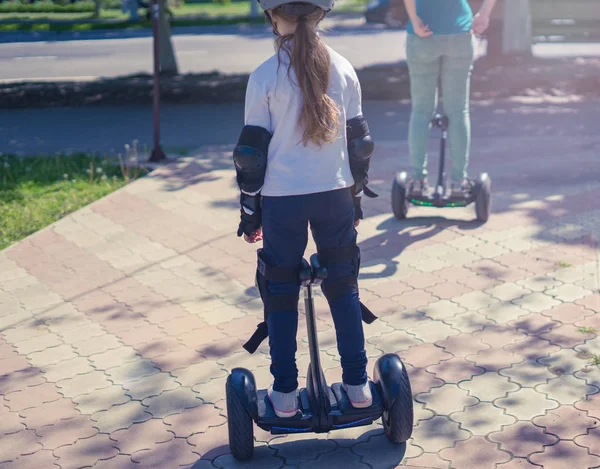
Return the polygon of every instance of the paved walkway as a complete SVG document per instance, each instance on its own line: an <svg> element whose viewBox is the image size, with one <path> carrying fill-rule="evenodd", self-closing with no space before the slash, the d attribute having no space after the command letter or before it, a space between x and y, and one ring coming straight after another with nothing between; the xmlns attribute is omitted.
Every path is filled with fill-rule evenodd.
<svg viewBox="0 0 600 469"><path fill-rule="evenodd" d="M366 328L371 363L384 352L398 352L409 367L416 409L415 432L406 447L388 444L380 424L323 435L275 437L255 429L257 451L253 463L237 464L228 452L224 386L227 375L235 365L253 369L261 388L269 384L268 349L251 357L240 348L261 317L261 305L253 288L254 249L236 238L236 195L229 153L223 149L207 150L164 168L0 253L0 463L0 468L179 468L330 468L579 469L600 467L600 367L589 364L593 354L600 354L600 306L597 240L600 235L600 168L597 162L600 142L597 137L550 136L512 138L491 137L474 141L474 173L485 167L494 179L494 215L484 227L474 223L472 209L437 210L411 208L410 219L401 223L391 217L389 207L390 180L406 144L379 146L373 163L373 185L382 197L365 203L366 218L359 228L363 260L361 297L381 319ZM317 298L323 363L329 380L341 378L332 323L322 297ZM309 363L305 341L299 343L299 370L304 373Z"/></svg>

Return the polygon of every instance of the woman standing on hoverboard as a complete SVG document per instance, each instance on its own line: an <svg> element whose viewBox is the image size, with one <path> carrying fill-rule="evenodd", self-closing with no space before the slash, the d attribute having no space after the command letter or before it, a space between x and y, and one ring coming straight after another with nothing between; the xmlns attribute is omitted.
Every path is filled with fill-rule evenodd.
<svg viewBox="0 0 600 469"><path fill-rule="evenodd" d="M469 103L470 79L474 56L474 34L483 34L489 24L489 19L496 0L484 0L479 12L474 16L467 0L404 0L410 20L407 30L407 60L410 76L412 109L409 127L409 146L411 173L409 192L414 196L419 196L428 191L427 182L427 151L430 123L437 106L438 85L441 81L444 111L449 119L449 143L452 160L451 179L451 197L461 197L473 187L467 174L470 146L470 120Z"/></svg>
<svg viewBox="0 0 600 469"><path fill-rule="evenodd" d="M366 317L359 300L357 283L359 259L355 228L362 217L360 202L362 193L373 196L366 186L369 160L374 148L368 127L362 114L360 85L354 70L348 61L325 45L318 35L317 26L333 5L333 0L309 0L302 2L283 0L259 0L276 35L277 53L256 69L250 77L246 95L245 124L234 153L238 184L241 190L241 220L238 232L249 244L263 240L263 249L259 250L257 282L265 307L265 320L244 347L252 353L268 335L274 384L267 393L279 418L294 417L297 412L298 371L295 362L299 285L297 272L307 244L309 223L322 262L329 270L322 287L332 312L343 372L344 387L354 407L363 408L371 406L372 398L366 371L367 360L361 317Z"/></svg>

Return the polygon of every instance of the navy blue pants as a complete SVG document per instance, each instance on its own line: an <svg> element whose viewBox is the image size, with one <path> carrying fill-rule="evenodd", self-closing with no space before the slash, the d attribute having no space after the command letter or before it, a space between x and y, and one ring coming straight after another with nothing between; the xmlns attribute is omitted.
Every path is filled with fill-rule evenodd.
<svg viewBox="0 0 600 469"><path fill-rule="evenodd" d="M300 263L308 243L308 228L309 222L315 243L319 249L341 248L355 243L357 234L354 224L354 207L350 188L299 196L263 197L263 251L266 261L272 266L297 267ZM367 359L364 347L364 337L358 292L352 292L345 295L330 303L330 307L335 326L338 346L342 366L344 383L351 385L364 384L367 380ZM297 348L296 337L298 326L298 314L297 310L269 312L268 319L269 341L271 357L271 372L274 377L274 391L290 393L298 387L298 373L295 358ZM328 264L328 276L326 283L357 273L358 266L355 261ZM300 286L296 283L268 282L268 294L298 294Z"/></svg>

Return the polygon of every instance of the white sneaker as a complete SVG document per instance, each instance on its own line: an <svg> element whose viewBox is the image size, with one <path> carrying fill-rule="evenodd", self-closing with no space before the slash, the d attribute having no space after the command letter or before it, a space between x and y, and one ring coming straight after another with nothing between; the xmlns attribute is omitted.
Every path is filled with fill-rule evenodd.
<svg viewBox="0 0 600 469"><path fill-rule="evenodd" d="M285 393L274 391L271 384L268 389L267 393L276 415L280 418L289 418L293 417L297 414L298 410L297 389L289 393Z"/></svg>
<svg viewBox="0 0 600 469"><path fill-rule="evenodd" d="M348 385L344 383L343 386L354 408L367 408L371 406L373 402L372 395L369 382L367 381L364 385Z"/></svg>

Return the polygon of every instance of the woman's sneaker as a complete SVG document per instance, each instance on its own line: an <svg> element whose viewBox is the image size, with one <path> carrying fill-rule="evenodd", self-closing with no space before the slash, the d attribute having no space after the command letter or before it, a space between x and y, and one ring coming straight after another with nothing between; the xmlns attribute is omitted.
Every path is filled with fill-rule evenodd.
<svg viewBox="0 0 600 469"><path fill-rule="evenodd" d="M362 385L348 385L344 383L343 386L354 408L367 408L371 406L373 401L372 396L370 385L368 381Z"/></svg>
<svg viewBox="0 0 600 469"><path fill-rule="evenodd" d="M271 384L267 392L270 401L274 409L276 415L280 418L289 418L293 417L297 414L298 410L297 389L289 393L285 393L274 391Z"/></svg>
<svg viewBox="0 0 600 469"><path fill-rule="evenodd" d="M419 179L412 179L409 186L409 195L415 197L419 197L425 195L429 192L429 188L427 179L423 178Z"/></svg>

